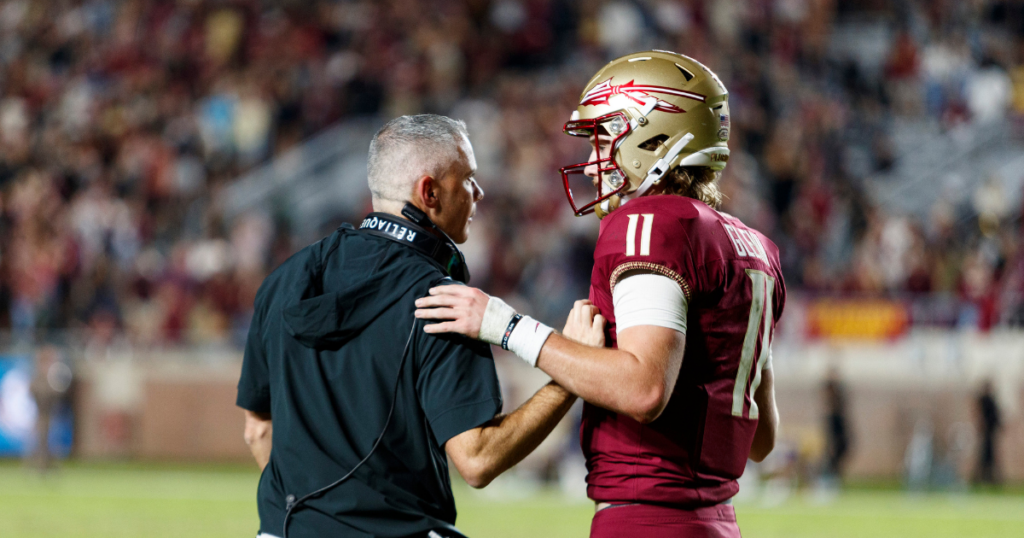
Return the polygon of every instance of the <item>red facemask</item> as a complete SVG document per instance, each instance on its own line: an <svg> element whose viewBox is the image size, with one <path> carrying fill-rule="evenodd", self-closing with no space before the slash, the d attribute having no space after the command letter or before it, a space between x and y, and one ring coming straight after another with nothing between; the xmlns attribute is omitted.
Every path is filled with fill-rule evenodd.
<svg viewBox="0 0 1024 538"><path fill-rule="evenodd" d="M626 174L620 167L613 157L619 145L631 131L630 121L624 112L618 111L590 120L571 120L564 125L563 131L571 136L588 137L594 146L596 160L567 166L560 169L567 197L576 216L582 216L593 212L596 206L613 196L621 193L629 187L630 183ZM585 175L585 168L597 165L598 180L594 199L586 202L586 195L579 195L581 207L577 205L573 192L582 193L593 189L593 179ZM602 148L602 139L609 142Z"/></svg>

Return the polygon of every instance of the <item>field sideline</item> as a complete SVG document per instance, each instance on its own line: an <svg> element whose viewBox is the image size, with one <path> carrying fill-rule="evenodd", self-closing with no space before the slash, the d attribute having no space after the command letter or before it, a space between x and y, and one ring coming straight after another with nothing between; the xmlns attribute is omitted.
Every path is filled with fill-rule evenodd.
<svg viewBox="0 0 1024 538"><path fill-rule="evenodd" d="M249 466L193 466L121 464L69 464L51 476L41 477L22 468L19 462L0 462L0 536L7 538L161 538L252 537L257 529L254 495L258 474ZM856 488L829 504L815 504L798 497L770 509L754 501L736 505L744 538L810 537L1024 537L1024 495L1018 490L1011 493L978 493L955 496L936 494L913 497L895 490ZM568 500L553 492L499 499L501 493L476 492L462 485L456 488L459 510L458 527L473 538L586 537L593 508L586 500Z"/></svg>

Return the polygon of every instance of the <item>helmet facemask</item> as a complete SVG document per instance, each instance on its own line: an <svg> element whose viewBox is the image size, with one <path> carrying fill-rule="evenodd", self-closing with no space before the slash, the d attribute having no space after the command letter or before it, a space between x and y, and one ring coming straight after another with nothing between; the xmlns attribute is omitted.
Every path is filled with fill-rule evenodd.
<svg viewBox="0 0 1024 538"><path fill-rule="evenodd" d="M621 194L630 188L630 182L626 173L621 168L615 158L618 148L631 132L630 122L625 112L617 111L594 119L578 120L571 120L564 125L564 132L572 136L588 138L593 148L594 160L567 166L560 169L566 194L576 216L581 216L594 212L597 206ZM599 181L586 176L586 168L595 166ZM583 193L595 188L596 182L596 194L591 201Z"/></svg>

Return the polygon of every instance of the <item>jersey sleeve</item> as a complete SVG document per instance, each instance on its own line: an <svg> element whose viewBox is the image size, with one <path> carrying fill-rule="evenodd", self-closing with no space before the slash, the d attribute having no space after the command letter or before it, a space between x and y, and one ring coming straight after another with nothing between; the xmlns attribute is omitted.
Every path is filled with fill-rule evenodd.
<svg viewBox="0 0 1024 538"><path fill-rule="evenodd" d="M422 361L419 372L416 389L423 409L437 443L442 446L448 439L485 423L500 413L502 406L501 392L491 350L488 344L453 334L432 335L420 331L416 355Z"/></svg>
<svg viewBox="0 0 1024 538"><path fill-rule="evenodd" d="M646 273L620 278L613 294L613 305L618 332L628 328L642 325L664 327L686 334L688 302L680 287L671 279L662 275Z"/></svg>
<svg viewBox="0 0 1024 538"><path fill-rule="evenodd" d="M779 291L776 295L774 308L775 308L774 312L775 322L778 323L781 319L786 302L787 294L785 283L780 269L778 272L777 286Z"/></svg>
<svg viewBox="0 0 1024 538"><path fill-rule="evenodd" d="M259 308L256 308L251 321L244 353L241 376L238 385L238 392L236 403L239 407L255 412L264 413L270 412L271 408L269 371L264 343L260 335L262 331L262 315Z"/></svg>

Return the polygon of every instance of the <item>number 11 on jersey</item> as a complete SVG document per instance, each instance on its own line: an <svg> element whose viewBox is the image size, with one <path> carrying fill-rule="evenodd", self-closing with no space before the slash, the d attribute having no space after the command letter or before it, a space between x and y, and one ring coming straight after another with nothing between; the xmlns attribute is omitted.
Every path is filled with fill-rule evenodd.
<svg viewBox="0 0 1024 538"><path fill-rule="evenodd" d="M631 214L626 217L628 217L628 222L626 236L626 256L632 256L636 255L636 231L638 218L642 216L643 218L642 230L640 240L640 256L650 256L650 245L654 214Z"/></svg>
<svg viewBox="0 0 1024 538"><path fill-rule="evenodd" d="M749 318L733 392L732 415L742 418L748 380L752 369L754 373L754 378L749 387L749 396L751 403L748 418L758 419L758 409L753 397L761 381L761 372L765 365L770 354L773 313L773 305L772 301L775 279L760 270L747 269L746 273L752 284L752 298ZM760 352L754 363L754 354L760 337ZM758 332L763 323L763 331Z"/></svg>

